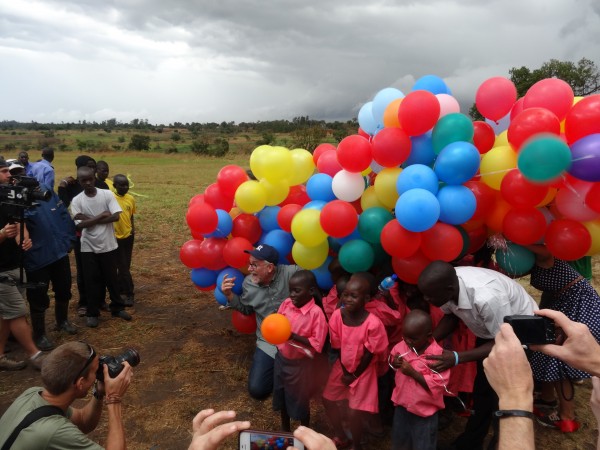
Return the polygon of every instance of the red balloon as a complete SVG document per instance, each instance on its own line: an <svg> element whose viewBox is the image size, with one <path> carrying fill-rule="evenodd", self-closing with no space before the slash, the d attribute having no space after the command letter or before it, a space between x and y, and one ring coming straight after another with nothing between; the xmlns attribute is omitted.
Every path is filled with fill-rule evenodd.
<svg viewBox="0 0 600 450"><path fill-rule="evenodd" d="M361 198L358 198L358 199L350 203L354 208L357 214L360 215L363 211L361 203Z"/></svg>
<svg viewBox="0 0 600 450"><path fill-rule="evenodd" d="M496 200L496 191L481 181L468 181L463 184L472 191L476 199L476 210L470 220L484 220L494 208Z"/></svg>
<svg viewBox="0 0 600 450"><path fill-rule="evenodd" d="M195 240L190 240L184 243L180 249L180 259L183 264L189 268L198 268L202 267L202 261L201 248L200 248L202 241L193 239Z"/></svg>
<svg viewBox="0 0 600 450"><path fill-rule="evenodd" d="M507 138L513 149L519 150L526 140L538 133L550 133L556 135L560 135L560 122L557 116L552 112L546 109L537 107L533 108L525 109L517 116L511 122L508 128Z"/></svg>
<svg viewBox="0 0 600 450"><path fill-rule="evenodd" d="M204 240L204 235L201 233L195 230L190 230L190 233L194 240L198 240L200 241Z"/></svg>
<svg viewBox="0 0 600 450"><path fill-rule="evenodd" d="M470 241L469 246L467 250L467 255L475 252L478 250L485 244L488 237L487 227L484 225L480 226L480 227L467 231L468 236Z"/></svg>
<svg viewBox="0 0 600 450"><path fill-rule="evenodd" d="M289 204L297 204L303 206L307 203L311 201L311 200L307 193L306 194L306 189L305 185L296 185L290 187L288 195L285 200L278 205L282 207Z"/></svg>
<svg viewBox="0 0 600 450"><path fill-rule="evenodd" d="M398 112L398 119L403 130L410 136L415 136L420 135L433 128L439 117L441 108L438 100L436 96L430 92L423 90L416 90L405 96L400 104Z"/></svg>
<svg viewBox="0 0 600 450"><path fill-rule="evenodd" d="M321 155L325 152L329 150L336 150L336 148L333 144L327 143L322 143L317 146L313 152L313 160L316 166L317 164L319 159Z"/></svg>
<svg viewBox="0 0 600 450"><path fill-rule="evenodd" d="M422 237L421 246L421 250L426 257L431 260L440 260L448 262L455 260L460 254L463 248L464 241L461 232L454 226L442 222L438 222L429 229L421 233Z"/></svg>
<svg viewBox="0 0 600 450"><path fill-rule="evenodd" d="M349 172L358 173L368 168L372 160L372 151L370 141L358 135L350 135L341 140L337 148L337 159L342 168Z"/></svg>
<svg viewBox="0 0 600 450"><path fill-rule="evenodd" d="M218 216L214 208L210 205L206 203L196 203L190 206L186 214L186 222L191 229L203 234L207 234L211 233L216 229L218 222Z"/></svg>
<svg viewBox="0 0 600 450"><path fill-rule="evenodd" d="M421 243L421 234L417 232L412 232L406 229L396 220L392 220L383 227L380 237L382 247L387 253L393 257L402 258L408 258L416 253Z"/></svg>
<svg viewBox="0 0 600 450"><path fill-rule="evenodd" d="M545 240L547 247L555 257L564 260L575 260L581 258L587 253L591 246L592 242L591 236L585 226L578 222L568 219L558 219L550 223L547 230Z"/></svg>
<svg viewBox="0 0 600 450"><path fill-rule="evenodd" d="M241 184L250 179L250 178L246 172L242 167L235 165L227 165L220 169L217 175L217 183L222 193L227 196L232 197L234 196L237 189Z"/></svg>
<svg viewBox="0 0 600 450"><path fill-rule="evenodd" d="M515 86L511 80L503 77L492 77L482 83L477 90L475 102L478 110L484 117L494 121L498 121L509 113L517 98L517 91Z"/></svg>
<svg viewBox="0 0 600 450"><path fill-rule="evenodd" d="M255 334L257 326L255 314L253 313L249 315L244 315L240 312L235 310L232 313L232 323L235 329L239 332L245 334Z"/></svg>
<svg viewBox="0 0 600 450"><path fill-rule="evenodd" d="M242 237L233 237L228 240L223 249L223 258L227 265L237 268L246 267L248 264L250 254L244 252L247 250L251 250L254 248L251 242Z"/></svg>
<svg viewBox="0 0 600 450"><path fill-rule="evenodd" d="M531 86L524 97L523 106L524 109L535 107L539 107L547 109L554 113L558 117L559 121L563 120L573 105L574 95L573 91L570 85L563 80L556 78L547 78L537 82Z"/></svg>
<svg viewBox="0 0 600 450"><path fill-rule="evenodd" d="M370 139L371 137L371 136L359 127L357 131L357 134L367 139Z"/></svg>
<svg viewBox="0 0 600 450"><path fill-rule="evenodd" d="M291 222L296 213L302 209L302 205L290 203L282 206L277 215L277 222L279 226L282 230L287 232L291 232Z"/></svg>
<svg viewBox="0 0 600 450"><path fill-rule="evenodd" d="M317 163L317 168L320 173L324 173L332 177L342 169L342 167L339 162L337 152L336 150L327 150L321 154Z"/></svg>
<svg viewBox="0 0 600 450"><path fill-rule="evenodd" d="M532 183L526 179L520 171L515 169L508 172L502 180L500 190L502 196L508 203L517 208L525 208L534 207L540 203L546 196L548 192L548 186Z"/></svg>
<svg viewBox="0 0 600 450"><path fill-rule="evenodd" d="M508 240L520 245L527 245L535 243L543 237L546 230L546 221L544 216L538 209L532 208L512 209L504 216L502 232Z"/></svg>
<svg viewBox="0 0 600 450"><path fill-rule="evenodd" d="M488 123L481 121L474 121L473 124L474 130L473 143L478 150L480 154L484 154L488 152L494 145L496 136L492 127Z"/></svg>
<svg viewBox="0 0 600 450"><path fill-rule="evenodd" d="M234 198L233 196L226 195L221 189L217 183L213 183L206 188L204 192L204 196L205 202L211 205L216 209L220 209L229 212L233 206Z"/></svg>
<svg viewBox="0 0 600 450"><path fill-rule="evenodd" d="M342 238L351 234L355 229L358 223L358 215L353 205L347 202L340 200L333 200L325 205L321 211L320 218L320 224L324 231L330 236L337 238Z"/></svg>
<svg viewBox="0 0 600 450"><path fill-rule="evenodd" d="M405 131L400 128L384 128L375 135L372 141L372 155L375 162L384 167L396 167L403 163L410 155L412 143Z"/></svg>
<svg viewBox="0 0 600 450"><path fill-rule="evenodd" d="M200 286L193 284L194 287L198 290L203 292L214 291L215 287L216 289L216 284L214 284L210 286L205 286L207 287Z"/></svg>
<svg viewBox="0 0 600 450"><path fill-rule="evenodd" d="M572 107L565 119L565 133L568 143L570 144L590 134L600 133L600 94L596 94L584 98Z"/></svg>
<svg viewBox="0 0 600 450"><path fill-rule="evenodd" d="M241 237L245 238L252 243L256 243L262 234L262 229L258 217L250 214L242 213L233 219L233 224L231 234L234 237Z"/></svg>
<svg viewBox="0 0 600 450"><path fill-rule="evenodd" d="M595 183L592 187L588 192L586 196L585 203L587 207L595 211L600 213L600 183Z"/></svg>
<svg viewBox="0 0 600 450"><path fill-rule="evenodd" d="M204 194L198 194L193 197L190 200L188 204L188 206L191 206L192 204L201 203L205 203Z"/></svg>
<svg viewBox="0 0 600 450"><path fill-rule="evenodd" d="M511 109L510 114L510 120L512 121L516 116L522 112L524 108L523 107L524 98L522 97L516 101Z"/></svg>
<svg viewBox="0 0 600 450"><path fill-rule="evenodd" d="M221 238L206 238L201 244L200 249L202 253L203 267L212 270L220 270L228 266L223 257L223 250L227 242L227 239Z"/></svg>
<svg viewBox="0 0 600 450"><path fill-rule="evenodd" d="M417 284L421 272L428 266L431 261L420 251L418 251L410 257L402 259L396 257L392 257L392 264L394 271L400 279L410 284Z"/></svg>

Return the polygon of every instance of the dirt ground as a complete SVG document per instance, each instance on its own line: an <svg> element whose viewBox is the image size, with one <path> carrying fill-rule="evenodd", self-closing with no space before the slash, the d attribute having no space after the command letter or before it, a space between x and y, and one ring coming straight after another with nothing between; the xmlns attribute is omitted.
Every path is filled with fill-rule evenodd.
<svg viewBox="0 0 600 450"><path fill-rule="evenodd" d="M75 310L77 291L73 283L72 321L80 327L76 338L91 343L103 354L116 354L128 347L135 347L141 353L141 364L134 369L135 376L124 401L124 416L128 445L132 449L186 449L190 439L191 420L199 409L211 407L217 409L235 409L240 418L251 420L254 429L278 430L280 417L271 410L270 400L261 402L250 399L246 391L246 378L254 346L254 336L239 334L231 325L231 311L220 311L211 295L194 289L189 280L188 271L179 261L177 247L160 245L160 236L139 236L135 245L133 274L136 285L136 303L132 311L135 320L129 322L113 319L105 312L97 329L85 328L84 319L77 317ZM536 426L536 441L538 449L595 449L597 428L589 407L590 384L587 380L576 392L578 418L583 426L579 432L567 435ZM41 384L39 373L29 368L18 372L0 372L0 413L4 412L14 398L27 387ZM464 427L465 419L457 417L439 436L440 444L449 443ZM313 401L312 426L326 434L329 429L321 406ZM74 338L52 331L52 305L47 317L50 337L60 344ZM367 449L390 448L389 432L383 439L369 438ZM107 422L105 415L100 425L90 436L102 444L106 435ZM11 344L13 357L24 356L17 344ZM237 439L230 439L222 448L237 449ZM600 272L597 257L594 272L597 277ZM189 238L181 237L181 244Z"/></svg>

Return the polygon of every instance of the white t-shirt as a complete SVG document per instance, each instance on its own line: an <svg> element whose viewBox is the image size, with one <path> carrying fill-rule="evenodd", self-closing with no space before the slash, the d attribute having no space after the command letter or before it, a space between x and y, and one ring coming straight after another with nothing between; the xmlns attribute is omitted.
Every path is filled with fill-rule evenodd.
<svg viewBox="0 0 600 450"><path fill-rule="evenodd" d="M462 320L469 329L478 337L485 339L494 339L507 315L531 315L539 308L533 299L518 282L496 271L477 267L455 267L459 282L459 293L458 304L451 301L441 306L441 310L447 314L453 314Z"/></svg>
<svg viewBox="0 0 600 450"><path fill-rule="evenodd" d="M96 189L96 195L93 197L88 197L83 191L75 197L70 204L71 212L73 217L80 213L87 215L89 217L94 217L107 210L112 214L122 211L114 195L111 191L103 189ZM118 246L114 231L113 222L106 224L98 224L94 226L82 229L81 242L81 252L105 253L115 250ZM76 224L82 221L75 220Z"/></svg>

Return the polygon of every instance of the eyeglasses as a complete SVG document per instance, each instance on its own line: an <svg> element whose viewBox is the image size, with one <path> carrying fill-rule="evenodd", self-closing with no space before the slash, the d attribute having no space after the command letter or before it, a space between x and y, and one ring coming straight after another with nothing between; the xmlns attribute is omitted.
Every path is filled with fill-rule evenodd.
<svg viewBox="0 0 600 450"><path fill-rule="evenodd" d="M267 265L272 263L266 262L266 264L259 265L255 262L250 262L252 263L249 263L248 267L254 269L262 267L265 267Z"/></svg>
<svg viewBox="0 0 600 450"><path fill-rule="evenodd" d="M90 353L86 361L84 366L82 368L78 373L74 379L73 384L76 384L77 380L81 377L86 370L91 364L95 358L96 354L95 351L92 346L86 343L87 346L90 351Z"/></svg>

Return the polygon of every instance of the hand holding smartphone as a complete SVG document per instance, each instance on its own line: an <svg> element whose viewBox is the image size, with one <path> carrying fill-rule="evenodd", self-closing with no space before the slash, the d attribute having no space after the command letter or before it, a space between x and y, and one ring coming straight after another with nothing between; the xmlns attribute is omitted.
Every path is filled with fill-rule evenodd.
<svg viewBox="0 0 600 450"><path fill-rule="evenodd" d="M295 439L292 433L263 431L255 430L246 430L239 433L239 450L260 450L285 449L289 446L294 446L300 450L304 450L304 446L302 442L297 439Z"/></svg>
<svg viewBox="0 0 600 450"><path fill-rule="evenodd" d="M552 344L556 342L556 333L554 321L543 316L512 315L504 317L504 322L510 324L521 343L526 346L534 344Z"/></svg>

